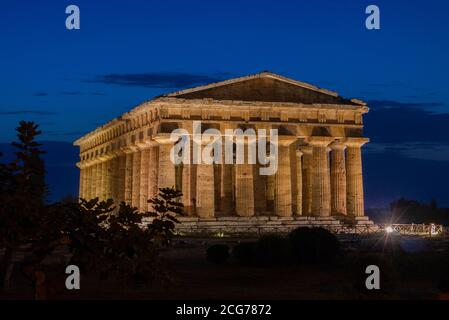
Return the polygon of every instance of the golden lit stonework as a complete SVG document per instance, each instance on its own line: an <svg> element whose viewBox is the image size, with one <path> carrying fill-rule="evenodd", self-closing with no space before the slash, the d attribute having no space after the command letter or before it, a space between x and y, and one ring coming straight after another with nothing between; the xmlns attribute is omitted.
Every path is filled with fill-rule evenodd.
<svg viewBox="0 0 449 320"><path fill-rule="evenodd" d="M144 211L151 209L148 199L156 196L158 188L174 186L183 192L182 200L187 217L181 218L180 231L236 230L240 232L266 228L282 231L301 225L338 225L349 221L358 224L371 224L364 212L364 202L361 147L369 140L363 136L363 115L369 111L366 103L355 99L347 100L333 92L267 72L257 74L185 90L161 96L142 104L75 141L80 148L80 179L79 196L86 199L97 197L104 199L112 198L116 203L123 201ZM170 158L173 142L169 137L173 130L181 128L191 132L194 121L201 121L203 128L214 128L224 133L226 129L277 129L279 134L277 160L279 166L275 175L260 175L259 164L186 164L174 165Z"/></svg>

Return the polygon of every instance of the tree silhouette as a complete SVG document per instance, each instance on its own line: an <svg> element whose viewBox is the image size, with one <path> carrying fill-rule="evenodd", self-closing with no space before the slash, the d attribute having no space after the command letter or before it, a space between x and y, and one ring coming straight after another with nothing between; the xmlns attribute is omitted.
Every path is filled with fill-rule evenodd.
<svg viewBox="0 0 449 320"><path fill-rule="evenodd" d="M182 197L182 193L174 188L159 188L158 196L147 201L153 204L154 211L149 212L149 216L154 218L149 226L149 230L156 239L160 239L164 245L169 244L170 238L174 233L175 227L175 223L180 223L176 218L177 215L184 215L183 208L183 204L178 200Z"/></svg>

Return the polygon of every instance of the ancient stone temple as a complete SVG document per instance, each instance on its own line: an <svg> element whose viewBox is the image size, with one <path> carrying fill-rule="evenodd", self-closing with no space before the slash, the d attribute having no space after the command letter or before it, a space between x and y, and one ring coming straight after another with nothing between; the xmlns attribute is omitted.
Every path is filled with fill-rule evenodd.
<svg viewBox="0 0 449 320"><path fill-rule="evenodd" d="M104 199L112 198L116 203L124 201L143 211L151 209L148 199L154 197L160 188L173 186L182 191L186 217L182 218L179 231L219 230L224 232L235 230L243 231L263 228L286 229L301 225L340 225L346 223L371 224L364 212L364 199L361 148L369 140L363 136L363 115L369 111L364 102L355 99L347 100L333 92L267 72L215 83L160 96L142 104L75 141L80 148L80 177L79 196L86 199L97 197ZM226 129L277 129L277 172L272 175L260 175L259 164L216 163L184 164L175 165L170 157L175 142L170 138L173 131L181 128L191 132L195 121L201 121L202 128L215 128L224 134Z"/></svg>

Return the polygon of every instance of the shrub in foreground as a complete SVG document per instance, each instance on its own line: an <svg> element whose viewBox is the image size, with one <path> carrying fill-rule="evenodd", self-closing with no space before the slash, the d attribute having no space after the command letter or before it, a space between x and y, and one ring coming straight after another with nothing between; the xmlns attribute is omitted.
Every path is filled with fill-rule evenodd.
<svg viewBox="0 0 449 320"><path fill-rule="evenodd" d="M323 228L313 228L301 227L292 231L288 237L293 257L297 262L309 264L318 263L330 263L334 261L340 249L340 244L336 236L329 231Z"/></svg>
<svg viewBox="0 0 449 320"><path fill-rule="evenodd" d="M256 242L255 247L253 259L256 266L270 266L281 265L285 263L288 259L289 253L288 247L288 243L286 239L278 235L264 235Z"/></svg>
<svg viewBox="0 0 449 320"><path fill-rule="evenodd" d="M207 258L208 261L217 264L222 264L226 262L229 257L229 247L226 245L221 244L217 244L209 247L206 252Z"/></svg>

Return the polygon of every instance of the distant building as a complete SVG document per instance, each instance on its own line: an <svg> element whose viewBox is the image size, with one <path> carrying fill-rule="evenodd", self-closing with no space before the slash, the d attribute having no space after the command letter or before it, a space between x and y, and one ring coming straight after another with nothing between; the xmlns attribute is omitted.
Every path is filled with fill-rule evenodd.
<svg viewBox="0 0 449 320"><path fill-rule="evenodd" d="M348 100L333 92L267 72L237 78L164 95L144 103L80 138L74 144L80 147L80 181L79 196L86 199L97 197L101 199L113 198L115 202L124 201L144 211L151 208L147 201L157 194L158 188L174 186L183 192L182 200L188 217L183 219L182 228L201 226L205 228L212 226L220 229L277 226L292 227L305 224L339 224L343 221L350 221L362 224L371 224L364 212L364 202L361 147L369 140L363 137L363 115L369 110L365 103L356 99ZM260 164L188 164L174 165L170 158L173 143L169 134L175 129L182 128L191 133L193 121L201 121L203 128L214 128L223 133L227 129L278 129L278 169L275 175L259 175Z"/></svg>

